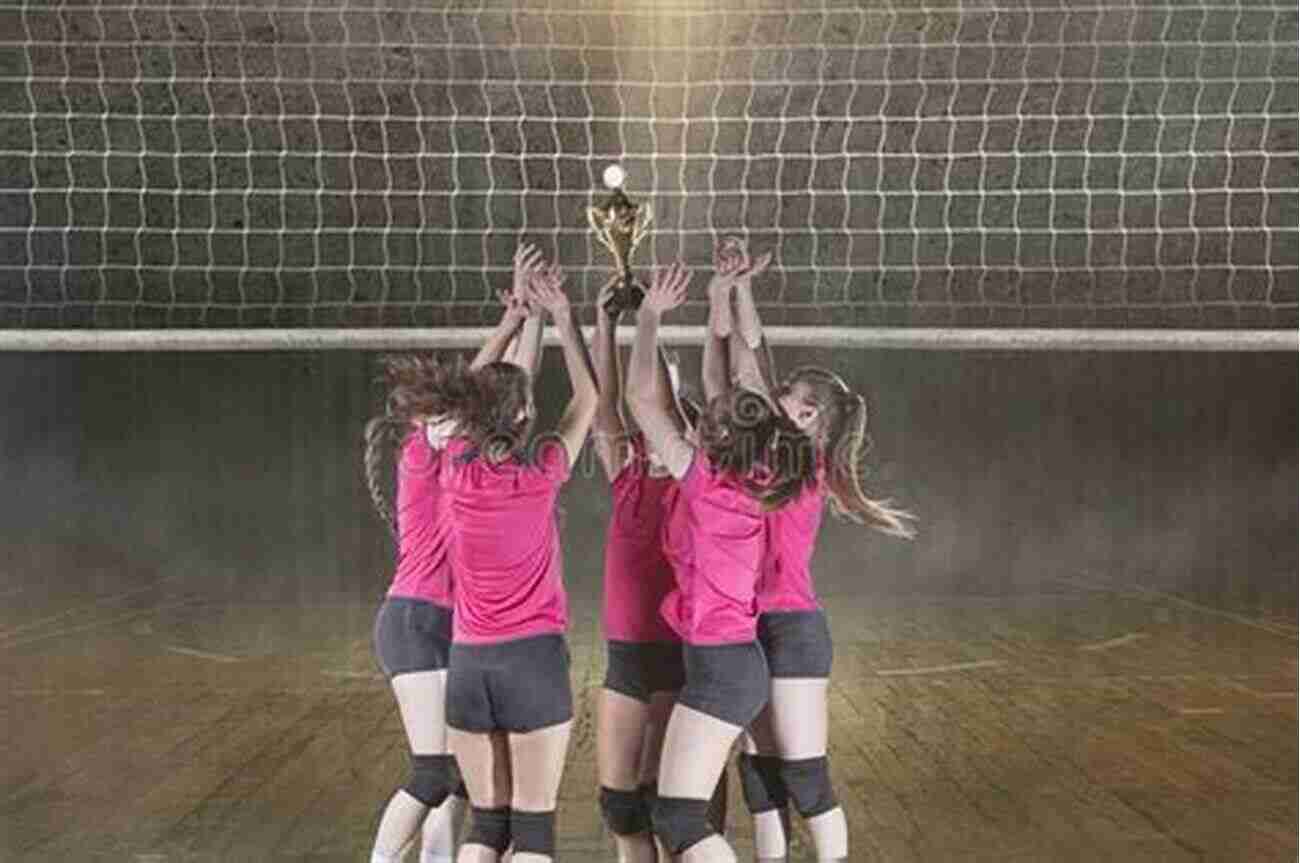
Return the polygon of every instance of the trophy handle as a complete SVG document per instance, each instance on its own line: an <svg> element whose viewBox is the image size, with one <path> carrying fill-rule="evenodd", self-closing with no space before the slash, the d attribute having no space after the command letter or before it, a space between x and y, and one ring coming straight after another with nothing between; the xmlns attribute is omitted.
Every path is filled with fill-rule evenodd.
<svg viewBox="0 0 1300 863"><path fill-rule="evenodd" d="M585 211L591 229L599 236L603 233L602 228L598 220L599 211L596 207L588 206Z"/></svg>
<svg viewBox="0 0 1300 863"><path fill-rule="evenodd" d="M632 242L633 247L637 246L649 231L649 227L653 219L653 211L649 204L643 203L638 207L637 218L637 223L633 233Z"/></svg>

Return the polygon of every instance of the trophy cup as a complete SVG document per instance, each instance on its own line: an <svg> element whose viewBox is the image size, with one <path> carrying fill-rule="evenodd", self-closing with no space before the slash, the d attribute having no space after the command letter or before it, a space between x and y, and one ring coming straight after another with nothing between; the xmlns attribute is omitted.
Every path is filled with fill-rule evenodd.
<svg viewBox="0 0 1300 863"><path fill-rule="evenodd" d="M644 295L644 286L636 280L631 271L631 257L641 240L646 236L653 214L649 205L632 203L622 190L623 171L615 165L605 171L605 182L612 192L600 206L589 206L586 211L590 227L598 239L612 254L621 282L604 308L608 314L615 315L625 310L638 309Z"/></svg>

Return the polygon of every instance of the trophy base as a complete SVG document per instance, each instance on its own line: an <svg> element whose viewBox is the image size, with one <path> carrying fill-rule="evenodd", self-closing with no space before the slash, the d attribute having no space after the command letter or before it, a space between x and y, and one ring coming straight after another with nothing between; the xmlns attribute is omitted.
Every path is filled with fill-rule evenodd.
<svg viewBox="0 0 1300 863"><path fill-rule="evenodd" d="M644 286L635 279L628 279L616 289L604 307L607 314L618 315L625 311L636 311L640 306L644 298L645 293Z"/></svg>

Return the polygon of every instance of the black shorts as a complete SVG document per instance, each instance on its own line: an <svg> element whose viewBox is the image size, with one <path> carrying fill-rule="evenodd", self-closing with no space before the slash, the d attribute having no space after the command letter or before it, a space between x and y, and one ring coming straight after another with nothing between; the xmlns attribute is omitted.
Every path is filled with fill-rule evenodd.
<svg viewBox="0 0 1300 863"><path fill-rule="evenodd" d="M758 640L764 650L772 678L829 678L833 656L832 640L825 611L819 610L809 611L782 611L762 613L758 620Z"/></svg>
<svg viewBox="0 0 1300 863"><path fill-rule="evenodd" d="M764 653L758 641L745 643L701 646L685 644L684 651L686 681L677 702L733 725L746 727L753 721L767 701L770 689L770 678Z"/></svg>
<svg viewBox="0 0 1300 863"><path fill-rule="evenodd" d="M525 733L565 722L573 717L568 648L563 635L549 634L490 644L453 644L451 648L447 692L446 722L450 727L464 731L484 733L494 731Z"/></svg>
<svg viewBox="0 0 1300 863"><path fill-rule="evenodd" d="M448 667L452 628L452 610L427 601L403 597L387 597L378 611L373 630L374 651L382 671L390 679L398 675L415 672L444 670Z"/></svg>
<svg viewBox="0 0 1300 863"><path fill-rule="evenodd" d="M682 643L677 642L631 642L611 640L607 642L607 666L603 687L648 704L654 692L676 692L684 686L685 672Z"/></svg>

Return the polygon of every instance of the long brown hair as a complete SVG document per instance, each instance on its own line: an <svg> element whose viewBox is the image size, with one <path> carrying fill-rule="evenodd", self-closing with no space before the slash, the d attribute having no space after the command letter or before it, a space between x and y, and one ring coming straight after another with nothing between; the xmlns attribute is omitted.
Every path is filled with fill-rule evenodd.
<svg viewBox="0 0 1300 863"><path fill-rule="evenodd" d="M833 512L838 516L873 528L889 535L911 539L916 533L910 522L916 518L912 513L892 506L890 501L873 499L867 496L862 487L863 460L871 445L868 429L869 410L866 400L862 395L851 390L839 376L828 370L814 365L794 369L785 379L785 388L801 382L805 384L818 408L816 443L826 466L826 485Z"/></svg>
<svg viewBox="0 0 1300 863"><path fill-rule="evenodd" d="M736 477L750 494L762 503L766 510L777 509L794 499L802 490L816 482L816 460L812 440L760 395L749 390L739 388L714 399L700 417L698 426L701 446L712 464Z"/></svg>
<svg viewBox="0 0 1300 863"><path fill-rule="evenodd" d="M385 456L396 448L413 429L435 417L451 419L460 435L468 438L484 457L497 462L517 453L525 446L532 423L530 404L531 383L526 371L512 363L494 362L474 370L460 357L446 361L430 355L393 355L382 358L381 380L387 389L384 412L367 423L364 436L363 463L366 484L375 509L396 536L397 528L393 504L386 490L383 474Z"/></svg>
<svg viewBox="0 0 1300 863"><path fill-rule="evenodd" d="M394 507L385 487L382 473L385 455L393 449L402 427L387 414L372 418L367 424L364 431L363 462L364 478L375 510L394 536L399 536Z"/></svg>
<svg viewBox="0 0 1300 863"><path fill-rule="evenodd" d="M383 413L367 422L364 433L363 456L364 478L375 510L396 538L398 531L394 506L384 479L385 457L393 453L416 423L447 413L448 401L446 393L450 379L446 365L430 355L389 355L381 358L381 371L379 379L387 391Z"/></svg>

